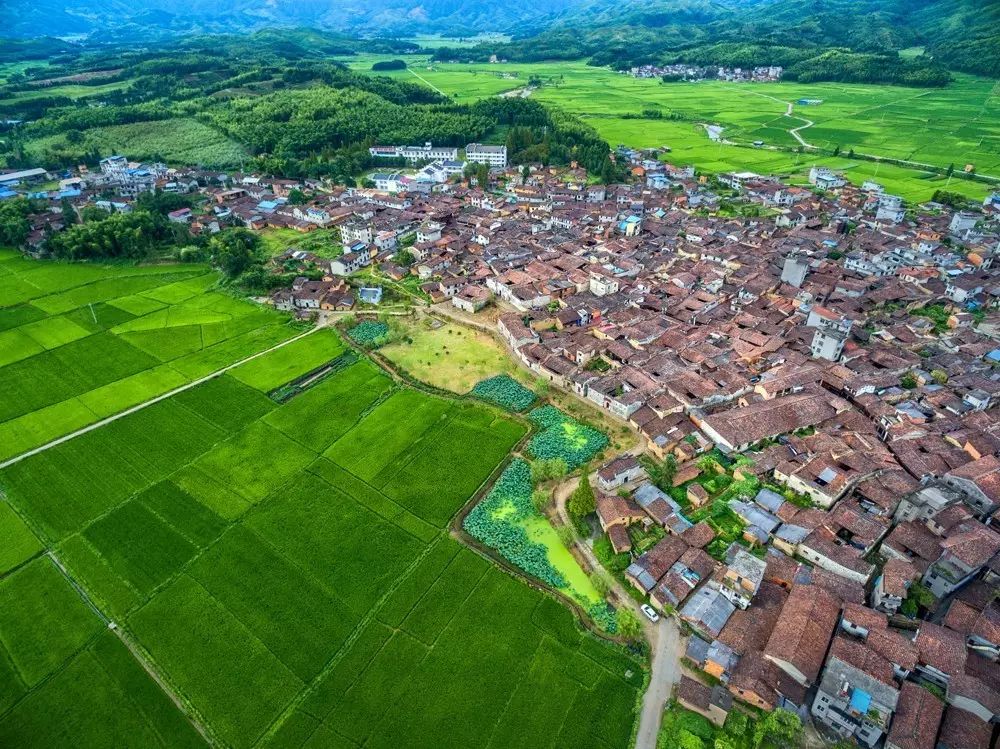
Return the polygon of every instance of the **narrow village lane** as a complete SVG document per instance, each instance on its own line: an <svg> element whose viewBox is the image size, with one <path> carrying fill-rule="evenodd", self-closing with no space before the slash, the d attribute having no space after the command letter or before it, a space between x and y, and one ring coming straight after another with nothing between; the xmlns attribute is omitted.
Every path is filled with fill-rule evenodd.
<svg viewBox="0 0 1000 749"><path fill-rule="evenodd" d="M611 587L617 605L625 605L632 609L644 626L644 631L651 650L651 671L650 682L643 698L635 749L655 749L664 707L670 696L674 685L680 680L681 670L680 662L682 638L676 622L671 617L662 617L658 623L650 622L641 611L638 604L622 587L620 583L612 578ZM559 485L554 493L556 511L562 523L569 525L570 521L566 505L568 499L579 483L579 478L572 478ZM590 571L602 569L589 541L576 544ZM630 450L631 454L642 454L641 445Z"/></svg>

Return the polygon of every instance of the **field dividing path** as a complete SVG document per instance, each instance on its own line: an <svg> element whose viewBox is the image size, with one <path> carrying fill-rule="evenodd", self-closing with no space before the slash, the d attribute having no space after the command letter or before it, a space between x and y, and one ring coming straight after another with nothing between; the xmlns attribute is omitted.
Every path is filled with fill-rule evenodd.
<svg viewBox="0 0 1000 749"><path fill-rule="evenodd" d="M753 91L745 92L750 94L771 100L786 106L786 110L783 116L802 121L803 125L788 130L788 133L800 143L804 147L812 149L816 149L817 147L803 139L800 134L800 131L808 128L814 126L814 122L798 115L794 114L794 104L763 93Z"/></svg>
<svg viewBox="0 0 1000 749"><path fill-rule="evenodd" d="M443 96L451 98L447 94L439 88L417 73L411 68L407 66L407 70L418 79L429 87Z"/></svg>
<svg viewBox="0 0 1000 749"><path fill-rule="evenodd" d="M81 435L102 427L117 420L211 380L243 364L265 355L303 338L325 327L322 323L300 334L224 367L209 374L98 421L0 463L0 469L4 469L21 461L50 449Z"/></svg>
<svg viewBox="0 0 1000 749"><path fill-rule="evenodd" d="M657 623L650 622L634 599L626 592L615 578L609 577L611 588L620 603L631 608L643 624L645 635L650 644L652 656L650 682L643 697L635 745L635 749L656 749L659 731L665 706L681 676L681 639L679 627L671 617L663 615ZM562 522L572 528L566 505L569 497L580 482L577 477L559 485L554 492L556 510ZM589 542L578 542L576 546L594 571L603 569L596 557ZM641 444L628 452L634 455L642 454Z"/></svg>
<svg viewBox="0 0 1000 749"><path fill-rule="evenodd" d="M215 743L203 723L197 718L169 684L164 679L147 657L115 623L97 606L86 591L72 575L55 554L50 550L45 553L76 593L95 614L118 638L143 669L202 737L209 746Z"/></svg>

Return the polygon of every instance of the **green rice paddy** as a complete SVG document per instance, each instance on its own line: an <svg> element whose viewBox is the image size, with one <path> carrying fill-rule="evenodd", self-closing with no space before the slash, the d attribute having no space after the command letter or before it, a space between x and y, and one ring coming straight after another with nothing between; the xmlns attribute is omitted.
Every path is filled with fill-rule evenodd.
<svg viewBox="0 0 1000 749"><path fill-rule="evenodd" d="M1000 176L1000 92L995 81L962 75L944 89L917 89L894 86L827 83L732 84L714 81L664 84L655 79L641 79L577 62L458 64L432 62L427 58L411 57L408 70L388 72L394 77L424 82L463 102L524 88L533 76L543 83L531 96L582 117L610 143L638 147L670 147L670 161L712 172L746 169L801 178L814 163L845 170L854 183L873 178L909 200L927 200L936 189L947 189L982 198L990 189L986 184L941 176L921 169L845 158L848 151L948 168L952 164L958 172L971 163L979 174ZM805 124L801 117L816 123L799 134L822 153L795 153L798 143L787 131ZM734 145L710 141L703 124L723 125L723 138ZM347 62L358 71L369 70L377 56L363 56ZM648 110L658 111L664 119L630 119ZM797 105L800 99L823 100L819 105ZM788 101L793 103L793 117L785 116ZM765 148L752 148L754 141L764 141ZM843 158L830 155L839 145Z"/></svg>
<svg viewBox="0 0 1000 749"><path fill-rule="evenodd" d="M630 656L582 631L569 610L451 539L446 529L456 513L492 475L527 428L490 405L433 396L398 385L366 358L355 362L280 405L264 394L281 378L292 378L337 354L344 345L331 331L318 331L227 373L0 470L0 531L7 542L0 554L0 744L31 747L206 746L259 747L350 747L625 746L631 737L642 666ZM218 319L235 302L212 291L196 268L182 278L162 273L157 284L105 299L109 326L66 344L52 331L38 337L54 347L21 360L27 362L94 338L98 344L74 353L80 368L96 383L113 367L116 374L193 355L175 341L124 336L197 326L224 345L240 339L242 317ZM13 330L50 319L34 300L71 290L39 276L44 292L8 285L16 305L0 312ZM63 361L43 359L31 371L47 389L46 375ZM92 284L108 276L86 273Z"/></svg>

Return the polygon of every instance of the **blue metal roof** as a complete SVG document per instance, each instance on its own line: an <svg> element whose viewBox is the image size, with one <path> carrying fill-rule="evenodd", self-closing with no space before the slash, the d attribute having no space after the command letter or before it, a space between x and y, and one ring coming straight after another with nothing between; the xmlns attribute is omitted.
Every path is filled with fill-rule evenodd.
<svg viewBox="0 0 1000 749"><path fill-rule="evenodd" d="M862 715L866 715L872 700L871 695L859 688L854 688L851 695L850 704L851 709Z"/></svg>

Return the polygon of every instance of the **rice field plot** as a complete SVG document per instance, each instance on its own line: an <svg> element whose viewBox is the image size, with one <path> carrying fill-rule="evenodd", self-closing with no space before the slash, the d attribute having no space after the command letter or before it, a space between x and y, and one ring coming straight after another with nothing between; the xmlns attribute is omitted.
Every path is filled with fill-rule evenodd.
<svg viewBox="0 0 1000 749"><path fill-rule="evenodd" d="M313 460L316 454L274 429L261 422L254 422L197 459L192 465L222 484L230 487L250 503L254 504L279 487Z"/></svg>
<svg viewBox="0 0 1000 749"><path fill-rule="evenodd" d="M3 540L3 544L0 548L0 576L39 553L43 548L41 544L24 522L7 503L0 502L0 536Z"/></svg>
<svg viewBox="0 0 1000 749"><path fill-rule="evenodd" d="M360 616L367 612L423 549L424 543L312 473L298 478L283 491L248 514L245 524L287 557L294 560L305 570L343 600Z"/></svg>
<svg viewBox="0 0 1000 749"><path fill-rule="evenodd" d="M453 403L443 399L429 396L407 389L396 392L366 415L357 426L326 449L324 455L366 481L371 481L389 466L394 465L399 457L413 446L434 425L447 418Z"/></svg>
<svg viewBox="0 0 1000 749"><path fill-rule="evenodd" d="M250 746L279 714L288 697L301 689L304 684L260 640L193 578L184 574L130 617L129 625L170 679L191 701L199 712L209 720L215 733L228 745L241 747Z"/></svg>
<svg viewBox="0 0 1000 749"><path fill-rule="evenodd" d="M50 559L42 556L0 580L0 644L22 683L28 689L34 687L89 641L101 628L101 622L76 593Z"/></svg>
<svg viewBox="0 0 1000 749"><path fill-rule="evenodd" d="M278 349L239 366L230 372L232 377L261 391L268 392L330 361L344 351L344 344L333 330L320 330L315 333L301 338Z"/></svg>
<svg viewBox="0 0 1000 749"><path fill-rule="evenodd" d="M0 516L1 527L16 529L24 546L0 561L15 570L0 576L0 735L14 745L56 742L77 731L80 747L199 744L162 692L138 679L141 669L41 550L51 549L83 592L133 640L216 743L233 746L503 746L515 718L508 705L540 701L557 717L585 708L588 735L572 736L581 747L625 744L631 731L636 686L621 673L642 666L594 656L569 611L455 543L441 528L523 434L524 426L485 404L456 402L408 389L393 391L390 379L362 360L281 405L227 374L2 470L0 482L18 515ZM403 467L422 473L420 489L401 502L319 453L331 449L359 473L374 458L373 474L394 480ZM532 741L559 745L566 722L533 725ZM603 693L608 682L624 696ZM314 427L329 411L331 424ZM101 724L92 716L113 714Z"/></svg>
<svg viewBox="0 0 1000 749"><path fill-rule="evenodd" d="M788 131L810 120L816 124L801 131L802 138L826 152L801 155L811 163L834 167L843 160L828 155L834 148L928 164L941 168L974 164L979 173L1000 176L1000 99L992 80L957 74L954 82L940 90L883 85L827 83L800 84L795 82L736 84L718 81L662 84L658 79L638 79L604 68L595 68L582 61L483 64L433 63L426 57L408 58L409 70L391 71L390 76L431 86L463 100L474 100L524 86L532 76L544 82L530 96L581 117L611 143L637 147L671 147L670 161L713 172L747 169L775 173L787 172L796 161L794 152L743 148L709 140L701 123L723 125L723 139L746 145L762 139L766 145L795 149L799 144ZM956 179L949 182L916 166L904 168L865 162L848 162L848 176L855 184L871 177L883 182L889 191L916 201L928 200L936 189L946 187L980 199L990 190L988 185ZM360 57L347 63L360 72L369 71L372 60ZM662 119L630 119L646 110L660 111ZM819 105L798 105L800 99L821 100ZM770 159L781 165L767 170L763 164ZM794 117L784 116L790 102Z"/></svg>
<svg viewBox="0 0 1000 749"><path fill-rule="evenodd" d="M234 433L267 414L275 408L276 404L259 391L241 383L228 375L224 374L174 396L171 400L185 407L229 434Z"/></svg>
<svg viewBox="0 0 1000 749"><path fill-rule="evenodd" d="M322 722L313 736L340 735L371 747L562 746L625 746L630 736L636 684L625 681L627 671L641 679L641 666L624 655L609 657L610 669L591 658L582 648L591 638L573 626L570 611L558 605L545 608L546 616L557 621L538 626L534 613L547 598L490 566L481 568L463 552L451 558L436 581L417 597L407 617L433 644L393 635L380 624L370 624L351 650L342 659L349 667L333 669L307 696L300 710ZM530 735L519 740L514 726L522 721L530 724ZM279 741L279 732L271 746L309 746L308 741ZM355 700L372 705L362 721L354 709ZM558 631L567 642L555 641L547 632ZM455 542L443 538L435 550L441 549ZM574 729L582 721L591 735ZM368 702L378 693L387 699L374 703ZM572 733L577 744L562 740Z"/></svg>
<svg viewBox="0 0 1000 749"><path fill-rule="evenodd" d="M482 427L471 426L459 412L450 421L424 440L425 445L416 455L380 487L389 497L434 525L443 526L476 490L527 431L527 426L500 418ZM475 451L467 451L469 445L475 445ZM441 482L441 476L447 476L447 482Z"/></svg>
<svg viewBox="0 0 1000 749"><path fill-rule="evenodd" d="M90 423L157 396L294 336L301 328L288 323L286 316L212 290L218 277L203 266L118 266L37 262L18 256L4 260L0 280L20 301L0 308L0 458L9 458Z"/></svg>
<svg viewBox="0 0 1000 749"><path fill-rule="evenodd" d="M265 417L264 421L289 437L314 450L322 450L351 429L361 416L391 389L392 381L386 374L366 360L361 360L334 376L327 378L297 395L277 410Z"/></svg>
<svg viewBox="0 0 1000 749"><path fill-rule="evenodd" d="M358 622L358 618L337 595L282 556L256 534L238 524L230 530L189 568L188 573L224 606L297 676L305 681L315 676L346 639Z"/></svg>
<svg viewBox="0 0 1000 749"><path fill-rule="evenodd" d="M23 686L5 677L0 688L0 745L38 749L59 746L97 747L118 746L169 747L183 749L206 746L191 724L134 659L121 642L110 631L104 630L84 649L78 652L48 680L29 693L8 691ZM9 701L15 693L19 701Z"/></svg>

